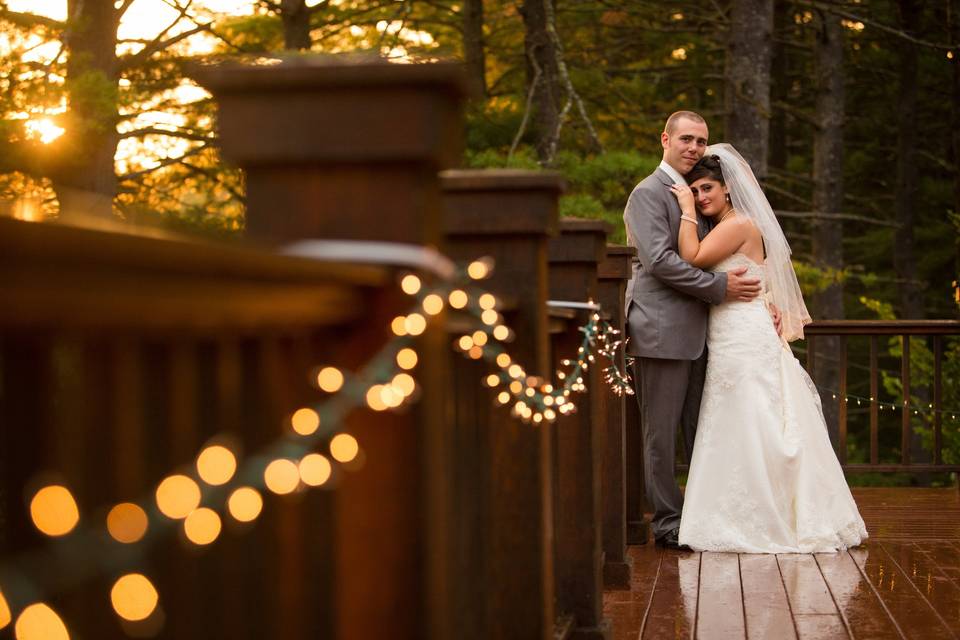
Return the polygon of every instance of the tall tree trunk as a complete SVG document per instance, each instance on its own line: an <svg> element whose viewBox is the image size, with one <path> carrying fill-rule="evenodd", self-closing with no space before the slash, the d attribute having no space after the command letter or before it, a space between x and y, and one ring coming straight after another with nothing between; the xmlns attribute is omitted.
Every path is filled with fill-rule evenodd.
<svg viewBox="0 0 960 640"><path fill-rule="evenodd" d="M750 164L759 179L766 177L769 137L770 99L770 80L773 20L773 0L732 0L731 25L726 54L725 125L727 141L733 144Z"/></svg>
<svg viewBox="0 0 960 640"><path fill-rule="evenodd" d="M284 40L284 48L288 50L307 50L311 49L310 22L311 11L306 4L306 0L281 0L280 16L282 21Z"/></svg>
<svg viewBox="0 0 960 640"><path fill-rule="evenodd" d="M790 86L787 61L788 57L787 47L781 42L776 42L776 37L783 38L788 25L788 4L784 2L776 2L774 10L774 40L772 44L771 77L771 114L769 134L768 166L785 171L788 159L787 139L788 115L784 109L775 107L777 103L787 103ZM776 194L768 194L776 208Z"/></svg>
<svg viewBox="0 0 960 640"><path fill-rule="evenodd" d="M843 161L844 77L843 58L844 36L840 18L824 10L820 10L815 44L816 112L817 125L814 136L813 176L814 180L813 203L815 212L828 213L839 213L843 204ZM837 442L838 408L830 390L837 389L839 374L835 357L840 348L839 338L832 337L816 339L817 354L814 377L824 390L823 406L832 441ZM843 227L841 221L827 220L814 220L812 226L812 254L816 266L838 272L843 269ZM840 319L844 318L843 285L838 282L813 295L815 316L822 319Z"/></svg>
<svg viewBox="0 0 960 640"><path fill-rule="evenodd" d="M949 9L950 35L953 46L951 63L952 69L952 151L954 168L954 214L960 217L960 0L950 0ZM957 252L955 270L958 280L955 291L960 291L960 238L956 242ZM960 304L958 305L955 311L960 318ZM960 303L960 299L956 301Z"/></svg>
<svg viewBox="0 0 960 640"><path fill-rule="evenodd" d="M557 63L557 54L553 40L550 36L547 22L550 13L545 5L551 0L525 0L520 8L525 27L526 74L528 91L533 91L533 129L537 154L541 162L548 163L552 157L551 149L554 132L557 131L561 108L561 93Z"/></svg>
<svg viewBox="0 0 960 640"><path fill-rule="evenodd" d="M56 145L58 160L51 170L50 176L59 201L61 218L88 216L109 217L112 213L112 202L117 186L114 160L119 139L116 128L119 116L117 104L118 82L116 43L119 15L112 1L68 0L70 27L64 37L68 54L66 81L68 111L65 117L65 132Z"/></svg>
<svg viewBox="0 0 960 640"><path fill-rule="evenodd" d="M463 25L463 41L465 61L468 80L473 98L482 99L486 97L485 54L483 29L484 23L483 0L465 0L462 11Z"/></svg>
<svg viewBox="0 0 960 640"><path fill-rule="evenodd" d="M903 40L898 43L899 61L897 161L895 207L896 220L900 226L895 234L894 247L894 265L899 283L898 293L901 318L910 319L923 318L924 312L921 292L918 285L914 237L914 211L917 206L918 178L916 147L918 72L918 51L913 43ZM899 0L900 24L903 31L909 34L916 34L922 5L916 0Z"/></svg>

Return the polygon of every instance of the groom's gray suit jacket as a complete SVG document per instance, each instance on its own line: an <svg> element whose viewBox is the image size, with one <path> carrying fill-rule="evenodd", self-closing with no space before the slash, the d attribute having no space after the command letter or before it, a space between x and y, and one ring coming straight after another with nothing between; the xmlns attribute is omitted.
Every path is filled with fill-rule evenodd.
<svg viewBox="0 0 960 640"><path fill-rule="evenodd" d="M682 260L678 253L678 236L681 212L676 198L669 189L672 181L666 172L659 168L635 187L628 200L624 213L628 244L637 248L637 256L633 259L631 280L627 283L625 305L628 324L629 354L642 357L681 360L695 360L702 354L705 343L709 304L720 304L725 298L727 274L706 272ZM707 230L702 223L698 229L701 239Z"/></svg>

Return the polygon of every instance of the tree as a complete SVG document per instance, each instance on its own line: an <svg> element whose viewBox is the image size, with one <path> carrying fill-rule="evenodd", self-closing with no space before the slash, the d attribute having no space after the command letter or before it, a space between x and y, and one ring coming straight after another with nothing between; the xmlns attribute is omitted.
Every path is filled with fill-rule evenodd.
<svg viewBox="0 0 960 640"><path fill-rule="evenodd" d="M729 37L727 42L725 104L725 131L727 139L736 146L760 179L766 178L769 141L770 96L770 75L772 55L773 0L732 0Z"/></svg>
<svg viewBox="0 0 960 640"><path fill-rule="evenodd" d="M917 145L916 130L918 123L917 97L918 85L918 50L915 44L907 40L899 44L898 86L898 112L895 209L896 219L900 226L894 241L894 263L898 281L900 316L904 318L922 318L924 314L920 284L917 277L914 230L915 215L918 199L918 173L916 153ZM914 35L917 30L922 6L915 0L898 0L901 30L908 35Z"/></svg>
<svg viewBox="0 0 960 640"><path fill-rule="evenodd" d="M837 214L843 210L844 83L845 75L843 63L844 36L839 17L820 8L817 12L817 23L814 49L816 82L816 126L814 132L813 155L813 210L818 213ZM841 219L815 219L812 224L812 255L815 263L829 272L840 274L844 269L843 252L843 225ZM838 353L840 346L839 338L830 337L818 339L815 377L823 388L837 389L839 372L835 362L826 356ZM820 318L840 319L845 317L842 280L838 279L814 295L813 303L816 316ZM834 403L824 403L828 425L835 425L837 410Z"/></svg>

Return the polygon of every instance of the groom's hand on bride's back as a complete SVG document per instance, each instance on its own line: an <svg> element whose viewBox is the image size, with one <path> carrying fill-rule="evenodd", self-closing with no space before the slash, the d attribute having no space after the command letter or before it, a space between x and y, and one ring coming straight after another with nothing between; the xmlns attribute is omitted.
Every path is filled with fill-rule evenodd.
<svg viewBox="0 0 960 640"><path fill-rule="evenodd" d="M753 277L744 277L745 272L747 271L747 267L741 267L727 272L726 302L739 301L749 302L758 296L761 292L760 279Z"/></svg>

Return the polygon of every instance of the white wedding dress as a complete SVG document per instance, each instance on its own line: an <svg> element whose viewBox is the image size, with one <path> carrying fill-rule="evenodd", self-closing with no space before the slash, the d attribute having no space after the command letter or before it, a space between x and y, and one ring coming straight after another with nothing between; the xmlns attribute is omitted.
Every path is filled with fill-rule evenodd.
<svg viewBox="0 0 960 640"><path fill-rule="evenodd" d="M711 307L707 336L708 360L698 425L686 489L678 541L696 550L759 553L804 553L833 551L859 545L868 535L830 442L817 389L785 342L778 337L762 297L750 302L731 302ZM722 272L746 265L749 276L764 278L764 268L743 254L735 254L721 261L713 270Z"/></svg>

